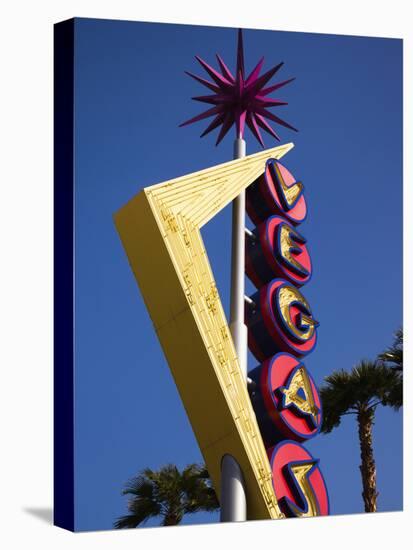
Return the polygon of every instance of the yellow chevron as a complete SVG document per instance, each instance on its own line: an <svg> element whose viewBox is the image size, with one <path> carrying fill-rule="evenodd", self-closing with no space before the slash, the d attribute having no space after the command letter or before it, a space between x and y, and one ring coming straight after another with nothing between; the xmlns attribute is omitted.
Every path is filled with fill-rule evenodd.
<svg viewBox="0 0 413 550"><path fill-rule="evenodd" d="M183 402L218 495L220 488L220 462L223 455L230 452L242 467L246 485L248 519L283 518L273 490L270 467L251 403L240 370L237 356L200 231L202 227L263 173L268 158L281 159L294 145L290 143L145 188L119 211L115 215L115 223ZM168 410L164 419L168 422Z"/></svg>

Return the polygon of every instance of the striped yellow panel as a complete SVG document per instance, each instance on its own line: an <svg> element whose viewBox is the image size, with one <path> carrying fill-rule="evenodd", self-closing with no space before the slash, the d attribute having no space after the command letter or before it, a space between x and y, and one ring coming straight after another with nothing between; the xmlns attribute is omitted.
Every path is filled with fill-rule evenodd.
<svg viewBox="0 0 413 550"><path fill-rule="evenodd" d="M115 223L175 381L219 498L221 457L226 453L233 455L241 466L246 484L248 519L283 518L276 500L272 485L270 466L245 384L240 370L237 356L200 231L201 227L209 221L262 173L269 158L279 159L292 148L294 144L290 143L146 188L115 214Z"/></svg>

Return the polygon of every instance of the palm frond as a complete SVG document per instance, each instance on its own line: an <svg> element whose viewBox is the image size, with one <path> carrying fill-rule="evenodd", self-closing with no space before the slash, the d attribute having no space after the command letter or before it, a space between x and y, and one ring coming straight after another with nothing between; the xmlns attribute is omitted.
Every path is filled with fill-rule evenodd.
<svg viewBox="0 0 413 550"><path fill-rule="evenodd" d="M398 371L403 371L403 328L401 327L395 332L394 337L393 344L390 346L378 356L379 361L384 363L394 369Z"/></svg>
<svg viewBox="0 0 413 550"><path fill-rule="evenodd" d="M321 432L330 433L334 428L339 426L343 415L355 413L375 407L379 404L396 408L400 407L400 377L397 372L380 362L363 360L348 372L343 370L335 371L325 378L325 383L321 388L320 393L323 409L323 422Z"/></svg>
<svg viewBox="0 0 413 550"><path fill-rule="evenodd" d="M147 498L138 497L129 500L128 505L129 515L121 516L114 524L115 529L130 528L135 528L139 525L146 523L146 521L152 517L156 517L161 515L161 506L154 500Z"/></svg>
<svg viewBox="0 0 413 550"><path fill-rule="evenodd" d="M128 503L129 515L120 517L114 524L117 529L135 527L144 523L151 517L160 516L162 525L174 525L179 524L185 514L190 514L200 511L213 511L220 507L207 470L205 464L190 464L181 471L173 464L168 464L157 470L146 468L126 483L123 494L132 496Z"/></svg>

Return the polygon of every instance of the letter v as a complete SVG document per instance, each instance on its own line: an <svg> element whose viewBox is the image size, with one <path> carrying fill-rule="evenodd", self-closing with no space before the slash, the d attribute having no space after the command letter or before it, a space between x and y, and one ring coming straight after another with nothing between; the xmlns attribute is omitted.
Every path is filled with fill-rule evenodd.
<svg viewBox="0 0 413 550"><path fill-rule="evenodd" d="M285 211L287 211L292 209L298 201L303 193L304 189L304 185L299 180L288 186L285 182L277 162L273 158L269 162L270 172L280 200Z"/></svg>

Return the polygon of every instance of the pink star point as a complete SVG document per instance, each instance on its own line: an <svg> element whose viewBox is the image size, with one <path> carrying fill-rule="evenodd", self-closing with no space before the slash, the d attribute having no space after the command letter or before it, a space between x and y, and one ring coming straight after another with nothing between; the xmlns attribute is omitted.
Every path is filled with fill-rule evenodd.
<svg viewBox="0 0 413 550"><path fill-rule="evenodd" d="M204 69L211 80L206 79L185 71L190 76L213 92L211 95L193 97L194 100L212 105L209 109L179 125L184 126L214 116L213 120L201 135L203 137L221 125L216 142L217 146L235 124L236 138L243 138L246 125L263 148L264 144L260 129L265 131L275 139L281 141L279 137L266 119L292 130L297 131L294 127L268 110L268 108L282 106L288 103L266 96L291 82L295 79L293 77L264 88L282 66L283 61L260 76L264 58L259 61L249 75L245 78L244 56L242 30L238 30L237 60L235 77L231 72L221 57L216 54L220 72L212 67L198 56L194 57Z"/></svg>

